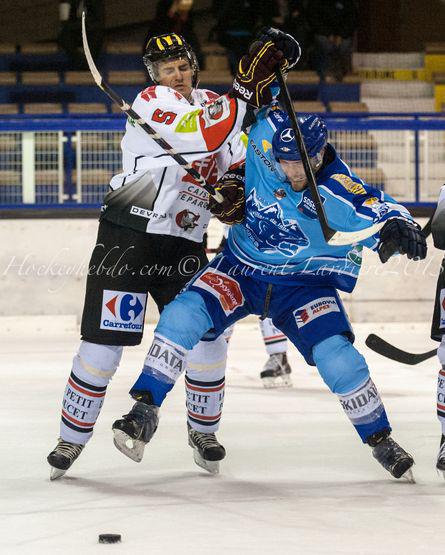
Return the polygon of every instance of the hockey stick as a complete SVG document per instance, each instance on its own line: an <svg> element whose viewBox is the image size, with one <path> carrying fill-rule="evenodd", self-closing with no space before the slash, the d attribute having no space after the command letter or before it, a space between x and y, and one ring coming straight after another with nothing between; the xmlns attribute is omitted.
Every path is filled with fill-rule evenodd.
<svg viewBox="0 0 445 555"><path fill-rule="evenodd" d="M92 57L88 43L86 31L86 16L84 11L82 14L82 35L84 51L90 71L96 83L103 92L114 102L119 106L121 110L131 118L138 125L188 173L219 203L224 202L224 197L218 192L200 175L198 171L191 166L183 156L175 151L168 142L164 139L143 119L132 109L130 105L115 92L102 77L96 66Z"/></svg>
<svg viewBox="0 0 445 555"><path fill-rule="evenodd" d="M385 340L374 334L370 334L365 341L366 345L372 350L381 355L398 362L409 365L415 365L424 361L436 355L437 351L437 348L427 352L416 354L407 352L392 345L385 341Z"/></svg>
<svg viewBox="0 0 445 555"><path fill-rule="evenodd" d="M287 86L280 67L276 72L276 76L281 90L281 94L285 109L291 121L296 140L301 156L309 187L324 237L327 243L334 246L349 245L363 240L377 233L383 227L385 222L377 223L358 231L348 232L341 231L331 228L328 223L326 215L315 180L314 174L312 169L299 125L295 113Z"/></svg>
<svg viewBox="0 0 445 555"><path fill-rule="evenodd" d="M423 353L416 354L405 351L394 346L375 334L369 334L365 342L368 347L379 354L388 358L407 365L414 365L424 361L432 357L437 353L437 349L436 349ZM430 235L433 216L432 215L422 230L426 238Z"/></svg>

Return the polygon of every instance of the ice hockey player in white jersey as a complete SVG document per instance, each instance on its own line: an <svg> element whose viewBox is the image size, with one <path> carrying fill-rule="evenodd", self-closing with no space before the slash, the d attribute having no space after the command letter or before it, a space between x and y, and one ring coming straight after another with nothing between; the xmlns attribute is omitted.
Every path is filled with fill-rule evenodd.
<svg viewBox="0 0 445 555"><path fill-rule="evenodd" d="M75 356L63 397L59 442L47 459L51 467L51 480L62 476L77 458L92 435L110 380L118 368L124 347L140 344L143 333L147 294L153 298L160 312L207 261L203 244L203 234L207 227L210 215L207 207L208 193L134 122L128 119L122 144L123 172L112 179L101 213L97 240L90 262L81 328L81 344ZM230 93L218 97L210 91L197 88L199 69L195 54L184 38L175 33L150 38L143 59L154 85L140 92L133 103L133 109L163 137L212 184L229 168L234 168L244 159L244 148L237 140L246 110L246 100L257 106L268 103L271 99L269 88L276 66L288 63L272 42L254 44L243 60ZM224 447L217 442L215 435L222 408L226 351L226 341L221 337L215 341L199 342L188 358L187 382L189 441L198 464L221 460L225 455Z"/></svg>
<svg viewBox="0 0 445 555"><path fill-rule="evenodd" d="M437 282L431 333L431 338L440 342L437 353L441 367L438 373L437 390L437 414L441 427L441 435L439 451L436 464L437 471L445 478L445 258L444 256ZM431 230L435 247L445 251L445 185L441 189L438 204L432 220Z"/></svg>

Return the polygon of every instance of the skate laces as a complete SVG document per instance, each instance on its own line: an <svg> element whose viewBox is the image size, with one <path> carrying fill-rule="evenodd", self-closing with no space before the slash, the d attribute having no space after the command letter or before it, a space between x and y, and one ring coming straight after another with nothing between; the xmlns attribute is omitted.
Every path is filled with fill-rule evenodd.
<svg viewBox="0 0 445 555"><path fill-rule="evenodd" d="M443 459L445 463L445 441L441 446L439 451L437 459L439 460Z"/></svg>
<svg viewBox="0 0 445 555"><path fill-rule="evenodd" d="M208 433L200 432L191 429L190 434L192 441L200 447L204 449L212 447L220 447L220 445L216 438L215 433Z"/></svg>
<svg viewBox="0 0 445 555"><path fill-rule="evenodd" d="M284 359L283 354L278 353L270 355L270 356L266 363L264 367L264 371L271 370L275 370L275 371L284 369Z"/></svg>
<svg viewBox="0 0 445 555"><path fill-rule="evenodd" d="M122 416L124 419L130 421L132 420L142 424L144 424L153 420L153 416L157 416L158 411L158 407L140 402L136 402L128 414Z"/></svg>
<svg viewBox="0 0 445 555"><path fill-rule="evenodd" d="M376 446L377 452L380 452L380 456L389 464L392 464L396 461L401 457L405 456L409 456L405 450L396 442L390 437L388 437Z"/></svg>
<svg viewBox="0 0 445 555"><path fill-rule="evenodd" d="M80 454L84 447L84 445L67 442L60 440L55 450L57 453L65 456L69 458L76 458Z"/></svg>

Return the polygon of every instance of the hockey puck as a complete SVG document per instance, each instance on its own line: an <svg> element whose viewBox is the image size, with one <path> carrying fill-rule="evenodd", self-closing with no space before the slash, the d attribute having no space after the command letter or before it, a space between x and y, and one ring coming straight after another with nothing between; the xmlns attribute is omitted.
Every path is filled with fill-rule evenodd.
<svg viewBox="0 0 445 555"><path fill-rule="evenodd" d="M99 537L99 543L108 544L118 543L121 542L121 535L119 534L100 534Z"/></svg>

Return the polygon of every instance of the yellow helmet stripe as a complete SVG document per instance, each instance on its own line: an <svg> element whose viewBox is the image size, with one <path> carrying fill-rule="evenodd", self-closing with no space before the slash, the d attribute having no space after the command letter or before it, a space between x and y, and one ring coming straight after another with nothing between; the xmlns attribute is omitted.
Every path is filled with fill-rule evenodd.
<svg viewBox="0 0 445 555"><path fill-rule="evenodd" d="M167 35L166 37L165 35L165 39L167 43L169 46L173 45L172 35L171 37L171 35ZM173 36L175 36L174 34Z"/></svg>
<svg viewBox="0 0 445 555"><path fill-rule="evenodd" d="M165 48L163 44L162 45L162 40L159 38L157 38L156 41L157 47L158 45L159 50L165 50Z"/></svg>

